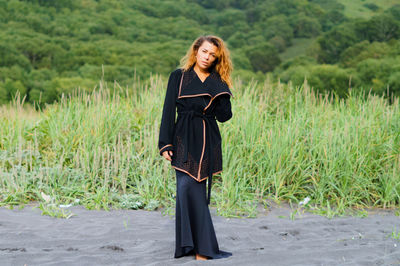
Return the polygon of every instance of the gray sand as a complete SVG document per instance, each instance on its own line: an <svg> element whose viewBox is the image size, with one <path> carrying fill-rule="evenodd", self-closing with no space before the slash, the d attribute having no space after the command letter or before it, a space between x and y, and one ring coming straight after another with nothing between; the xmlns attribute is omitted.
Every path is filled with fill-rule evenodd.
<svg viewBox="0 0 400 266"><path fill-rule="evenodd" d="M216 216L215 210L211 208L212 217L219 244L221 250L233 252L233 256L225 259L202 261L195 261L194 256L188 256L174 260L175 230L174 216L162 216L161 211L127 210L99 211L90 211L78 206L69 208L76 215L68 219L58 219L41 215L39 210L28 206L21 210L11 210L0 207L0 265L206 265L387 265L400 265L400 241L389 237L395 228L400 232L400 218L389 211L381 211L369 214L367 218L350 217L330 219L309 213L305 213L293 220L289 219L291 210L286 207L274 207L265 215L261 213L257 218L236 219Z"/></svg>

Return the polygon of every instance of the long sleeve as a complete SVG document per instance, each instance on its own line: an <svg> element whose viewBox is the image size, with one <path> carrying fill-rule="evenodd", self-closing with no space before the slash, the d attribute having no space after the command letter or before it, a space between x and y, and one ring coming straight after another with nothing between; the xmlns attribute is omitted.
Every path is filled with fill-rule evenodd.
<svg viewBox="0 0 400 266"><path fill-rule="evenodd" d="M224 122L229 120L232 116L231 104L230 99L230 95L225 95L227 94L219 96L218 96L216 100L216 105L214 110L215 112L216 119L220 122Z"/></svg>
<svg viewBox="0 0 400 266"><path fill-rule="evenodd" d="M176 106L177 92L179 84L178 85L179 79L179 75L177 70L171 73L168 81L167 90L165 97L160 128L159 135L159 141L158 143L160 155L167 150L173 150L173 136L175 128Z"/></svg>

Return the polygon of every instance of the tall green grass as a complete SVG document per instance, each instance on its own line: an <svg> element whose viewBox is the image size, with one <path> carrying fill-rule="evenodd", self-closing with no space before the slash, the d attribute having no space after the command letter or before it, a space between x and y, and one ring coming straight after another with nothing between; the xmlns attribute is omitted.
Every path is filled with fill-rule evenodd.
<svg viewBox="0 0 400 266"><path fill-rule="evenodd" d="M343 214L350 208L362 208L370 206L389 208L400 204L400 117L399 102L396 97L391 105L382 97L352 92L347 100L339 100L327 95L316 95L306 83L300 87L266 81L262 84L252 83L245 85L238 79L234 81L233 118L220 126L223 142L223 173L214 178L212 205L216 205L219 214L226 216L255 216L257 203L265 203L269 200L297 202L306 197L312 198L307 206L324 214ZM158 155L157 142L166 82L161 76L153 76L147 84L136 81L130 88L120 88L116 83L110 90L102 81L98 88L90 93L76 90L74 94L62 98L60 102L40 111L26 110L23 105L23 100L17 98L9 107L2 107L0 117L0 205L22 204L32 201L42 201L41 192L49 196L57 203L72 203L77 199L88 208L103 208L127 206L126 198L132 194L141 198L144 205L153 210L156 205L173 211L175 200L175 175L168 162Z"/></svg>

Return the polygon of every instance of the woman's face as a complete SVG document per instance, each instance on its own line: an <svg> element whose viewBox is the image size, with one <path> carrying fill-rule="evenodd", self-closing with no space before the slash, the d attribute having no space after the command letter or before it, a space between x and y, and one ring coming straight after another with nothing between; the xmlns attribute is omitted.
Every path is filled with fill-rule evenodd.
<svg viewBox="0 0 400 266"><path fill-rule="evenodd" d="M203 70L207 70L213 63L216 59L216 57L217 47L213 44L205 40L199 48L196 55L196 62L197 66Z"/></svg>

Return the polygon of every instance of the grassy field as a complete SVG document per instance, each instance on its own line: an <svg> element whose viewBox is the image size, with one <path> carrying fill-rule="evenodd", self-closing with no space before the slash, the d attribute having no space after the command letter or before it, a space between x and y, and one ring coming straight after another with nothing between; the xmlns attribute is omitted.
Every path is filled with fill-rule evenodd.
<svg viewBox="0 0 400 266"><path fill-rule="evenodd" d="M310 38L296 38L292 40L292 46L288 47L284 52L279 55L282 61L284 61L297 56L305 54L310 45L313 43L314 39Z"/></svg>
<svg viewBox="0 0 400 266"><path fill-rule="evenodd" d="M306 208L330 216L344 213L351 209L360 209L371 206L389 208L397 207L400 202L400 114L398 98L391 106L381 97L354 93L346 100L336 100L327 95L316 95L305 83L301 88L267 81L263 84L244 84L238 79L234 81L233 118L220 126L223 139L223 173L214 178L212 205L216 205L218 213L225 216L255 216L257 203L267 204L267 200L297 202L307 197L311 199ZM0 205L18 205L38 200L44 213L59 217L69 216L57 208L61 204L80 204L90 209L99 208L145 208L151 210L162 206L172 212L174 208L175 177L171 167L158 153L157 140L166 83L160 76L153 76L148 84L136 82L129 88L107 88L106 84L102 84L92 93L77 92L40 111L34 111L22 105L20 98L0 111Z"/></svg>
<svg viewBox="0 0 400 266"><path fill-rule="evenodd" d="M396 4L400 4L398 0L381 0L377 1L371 0L354 0L350 1L344 0L339 0L337 1L345 6L344 14L348 17L351 18L358 17L367 19L374 15L383 11L387 9ZM367 4L374 4L380 8L380 10L373 11L365 6Z"/></svg>

